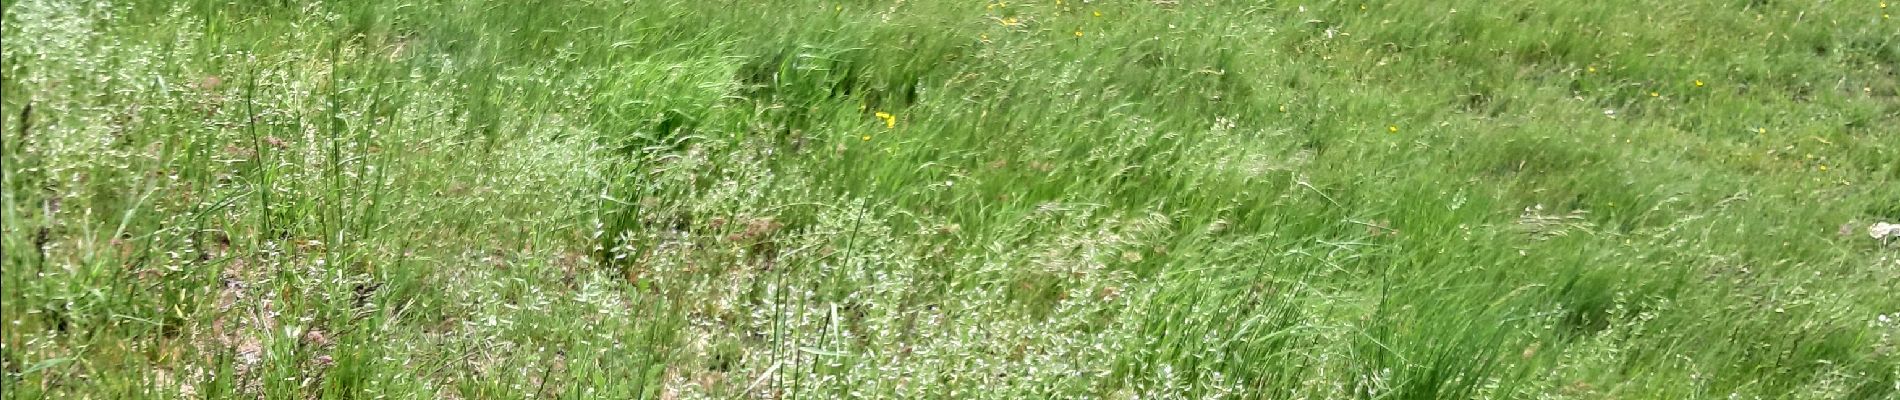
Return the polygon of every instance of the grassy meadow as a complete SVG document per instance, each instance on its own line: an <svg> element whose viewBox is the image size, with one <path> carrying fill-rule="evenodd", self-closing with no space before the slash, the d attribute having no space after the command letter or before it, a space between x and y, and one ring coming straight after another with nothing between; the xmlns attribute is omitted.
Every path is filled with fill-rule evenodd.
<svg viewBox="0 0 1900 400"><path fill-rule="evenodd" d="M2 0L1 149L0 396L6 399L839 399L1897 399L1900 388L1900 240L1872 238L1869 225L1900 221L1900 19L1900 5L1876 0L1776 0L1002 1Z"/></svg>

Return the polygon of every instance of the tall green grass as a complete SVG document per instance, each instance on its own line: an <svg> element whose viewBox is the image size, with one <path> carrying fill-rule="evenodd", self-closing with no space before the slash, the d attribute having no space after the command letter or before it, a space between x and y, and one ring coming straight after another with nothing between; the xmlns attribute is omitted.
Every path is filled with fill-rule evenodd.
<svg viewBox="0 0 1900 400"><path fill-rule="evenodd" d="M1900 222L1900 28L1879 0L1825 2L1628 0L1587 4L1466 0L1304 4L1244 1L823 2L651 1L114 1L6 0L0 73L3 156L0 391L7 398L1620 398L1886 399L1900 393L1900 250L1865 233L1872 222Z"/></svg>

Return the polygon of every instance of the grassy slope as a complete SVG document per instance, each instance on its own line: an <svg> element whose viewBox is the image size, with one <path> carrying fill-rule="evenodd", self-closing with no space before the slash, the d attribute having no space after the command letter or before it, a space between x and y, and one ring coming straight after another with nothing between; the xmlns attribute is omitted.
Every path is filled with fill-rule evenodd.
<svg viewBox="0 0 1900 400"><path fill-rule="evenodd" d="M1892 398L1900 388L1900 303L1900 252L1851 229L1900 218L1900 25L1878 1L1397 1L1327 4L1238 1L1128 2L624 2L575 0L531 6L505 1L162 2L11 0L4 2L4 324L0 324L5 397L521 398L526 396L724 398L745 393L806 397L1672 398Z"/></svg>

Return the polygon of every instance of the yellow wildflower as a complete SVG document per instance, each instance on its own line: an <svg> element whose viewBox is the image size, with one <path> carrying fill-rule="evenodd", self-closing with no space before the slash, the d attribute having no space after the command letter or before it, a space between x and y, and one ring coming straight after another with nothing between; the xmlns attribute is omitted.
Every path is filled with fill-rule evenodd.
<svg viewBox="0 0 1900 400"><path fill-rule="evenodd" d="M1097 11L1093 11L1093 16L1098 18L1101 17L1102 17L1102 13L1098 10Z"/></svg>
<svg viewBox="0 0 1900 400"><path fill-rule="evenodd" d="M879 111L875 113L876 117L884 122L887 128L887 129L894 128L896 122L896 118L893 114L886 112Z"/></svg>
<svg viewBox="0 0 1900 400"><path fill-rule="evenodd" d="M862 141L867 141L871 140L871 136L869 135L865 135L861 136L861 138Z"/></svg>
<svg viewBox="0 0 1900 400"><path fill-rule="evenodd" d="M1388 127L1388 132L1390 133L1394 133L1394 134L1398 132L1398 127L1395 125L1391 125L1389 126Z"/></svg>
<svg viewBox="0 0 1900 400"><path fill-rule="evenodd" d="M1588 66L1587 68L1587 72L1589 73L1593 73L1597 72L1597 68L1593 66Z"/></svg>
<svg viewBox="0 0 1900 400"><path fill-rule="evenodd" d="M1078 38L1083 37L1084 35L1083 31L1079 29L1078 28L1075 32L1074 30L1074 36Z"/></svg>
<svg viewBox="0 0 1900 400"><path fill-rule="evenodd" d="M1648 94L1652 97L1658 97L1660 96L1659 92L1655 92L1653 91Z"/></svg>
<svg viewBox="0 0 1900 400"><path fill-rule="evenodd" d="M1818 166L1819 171L1824 172L1828 171L1828 166L1823 164Z"/></svg>
<svg viewBox="0 0 1900 400"><path fill-rule="evenodd" d="M1694 80L1694 84L1696 87L1700 87L1704 86L1704 82L1699 80Z"/></svg>
<svg viewBox="0 0 1900 400"><path fill-rule="evenodd" d="M1008 17L1003 19L999 22L1005 26L1013 26L1018 25L1019 21L1013 17Z"/></svg>

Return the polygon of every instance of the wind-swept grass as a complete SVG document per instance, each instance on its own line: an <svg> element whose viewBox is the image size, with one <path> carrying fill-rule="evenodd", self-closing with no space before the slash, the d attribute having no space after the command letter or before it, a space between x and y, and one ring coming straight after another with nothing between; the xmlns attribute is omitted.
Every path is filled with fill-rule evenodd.
<svg viewBox="0 0 1900 400"><path fill-rule="evenodd" d="M5 1L3 74L0 390L8 398L1271 398L1281 399L1598 398L1885 399L1900 393L1900 246L1868 236L1868 225L1900 219L1900 27L1883 1L1411 1L1311 4L1242 1L826 2L649 1Z"/></svg>

